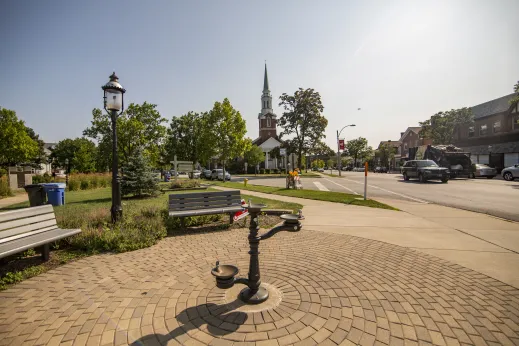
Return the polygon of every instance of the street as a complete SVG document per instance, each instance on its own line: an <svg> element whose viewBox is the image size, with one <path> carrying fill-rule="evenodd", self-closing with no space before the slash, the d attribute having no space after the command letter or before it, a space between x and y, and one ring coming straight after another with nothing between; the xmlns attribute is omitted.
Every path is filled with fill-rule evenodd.
<svg viewBox="0 0 519 346"><path fill-rule="evenodd" d="M368 198L393 199L423 203L432 203L484 213L510 220L519 221L519 181L508 182L497 178L491 179L454 179L445 184L438 181L432 181L422 184L416 180L404 181L400 174L370 173L368 177ZM341 172L343 177L332 177L324 175L320 178L301 178L304 189L341 192L359 194L359 197L363 195L364 187L364 172ZM249 184L285 187L285 180L278 178L263 178L259 176L249 178ZM244 178L236 178L235 181L242 181Z"/></svg>

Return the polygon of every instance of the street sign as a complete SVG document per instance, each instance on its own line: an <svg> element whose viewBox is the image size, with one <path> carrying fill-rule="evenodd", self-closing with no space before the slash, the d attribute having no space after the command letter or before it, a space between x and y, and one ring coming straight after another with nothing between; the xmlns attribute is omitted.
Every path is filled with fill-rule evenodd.
<svg viewBox="0 0 519 346"><path fill-rule="evenodd" d="M179 162L177 164L177 171L180 172L191 173L193 170L193 165L191 162L187 163L183 163Z"/></svg>
<svg viewBox="0 0 519 346"><path fill-rule="evenodd" d="M285 156L286 154L286 148L280 148L280 155Z"/></svg>
<svg viewBox="0 0 519 346"><path fill-rule="evenodd" d="M345 146L344 139L339 139L339 150L343 150L343 151L345 150Z"/></svg>

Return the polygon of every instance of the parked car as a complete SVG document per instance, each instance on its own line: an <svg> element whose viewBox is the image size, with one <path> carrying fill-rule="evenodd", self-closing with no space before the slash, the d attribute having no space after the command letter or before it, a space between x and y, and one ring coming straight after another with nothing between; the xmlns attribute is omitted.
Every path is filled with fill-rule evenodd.
<svg viewBox="0 0 519 346"><path fill-rule="evenodd" d="M324 168L320 168L319 167L318 172L323 172L326 170Z"/></svg>
<svg viewBox="0 0 519 346"><path fill-rule="evenodd" d="M410 160L405 163L401 170L405 181L407 181L411 178L418 178L421 183L425 182L428 180L441 180L443 183L447 183L449 178L450 173L448 169L443 167L439 167L434 161L430 160Z"/></svg>
<svg viewBox="0 0 519 346"><path fill-rule="evenodd" d="M202 172L202 174L203 178L207 179L211 179L212 171L207 169L204 169Z"/></svg>
<svg viewBox="0 0 519 346"><path fill-rule="evenodd" d="M511 166L503 169L501 173L503 178L508 181L512 181L517 178L519 178L519 164L515 164L514 166Z"/></svg>
<svg viewBox="0 0 519 346"><path fill-rule="evenodd" d="M211 180L224 180L223 177L223 169L213 169L211 175ZM225 173L225 180L231 180L231 176L227 170Z"/></svg>
<svg viewBox="0 0 519 346"><path fill-rule="evenodd" d="M348 166L344 167L343 166L341 170L344 171L352 171L352 167Z"/></svg>
<svg viewBox="0 0 519 346"><path fill-rule="evenodd" d="M475 172L472 173L472 178L481 177L486 177L487 179L491 179L495 177L497 175L497 171L496 169L484 164L475 164Z"/></svg>
<svg viewBox="0 0 519 346"><path fill-rule="evenodd" d="M388 168L386 167L377 166L376 168L375 166L374 173L386 173L388 172Z"/></svg>
<svg viewBox="0 0 519 346"><path fill-rule="evenodd" d="M192 171L194 172L189 173L189 177L192 179L199 179L201 175L201 171L197 170Z"/></svg>

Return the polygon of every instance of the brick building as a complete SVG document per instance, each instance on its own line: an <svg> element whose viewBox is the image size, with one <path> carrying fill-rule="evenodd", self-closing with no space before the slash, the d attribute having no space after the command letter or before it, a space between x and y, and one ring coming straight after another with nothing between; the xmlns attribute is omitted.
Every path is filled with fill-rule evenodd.
<svg viewBox="0 0 519 346"><path fill-rule="evenodd" d="M479 163L488 164L493 167L500 169L519 163L519 111L517 103L511 105L510 100L517 95L511 94L471 107L474 118L474 123L456 127L454 135L454 142L453 144L471 153L471 158L473 163Z"/></svg>

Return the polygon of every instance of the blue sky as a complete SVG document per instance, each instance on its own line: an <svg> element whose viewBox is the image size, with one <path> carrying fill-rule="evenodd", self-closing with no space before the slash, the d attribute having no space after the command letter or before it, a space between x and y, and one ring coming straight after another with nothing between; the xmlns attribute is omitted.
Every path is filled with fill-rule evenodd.
<svg viewBox="0 0 519 346"><path fill-rule="evenodd" d="M326 132L328 144L335 148L335 131L346 124L355 123L357 127L343 131L346 140L364 135L374 147L382 140L397 140L400 132L439 111L478 104L510 93L519 76L519 0L378 1L141 1L76 1L2 0L0 4L0 106L12 109L47 142L80 136L90 123L92 108L102 108L102 86L114 69L127 91L124 102L154 102L163 116L169 119L187 112L209 110L214 102L227 97L247 121L248 136L254 139L258 135L257 122L263 78L263 64L267 59L270 85L275 105L282 92L292 93L299 87L310 87L320 92L329 124ZM280 116L281 108L274 107Z"/></svg>

